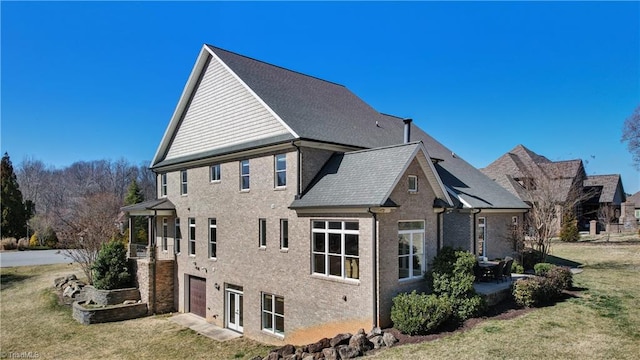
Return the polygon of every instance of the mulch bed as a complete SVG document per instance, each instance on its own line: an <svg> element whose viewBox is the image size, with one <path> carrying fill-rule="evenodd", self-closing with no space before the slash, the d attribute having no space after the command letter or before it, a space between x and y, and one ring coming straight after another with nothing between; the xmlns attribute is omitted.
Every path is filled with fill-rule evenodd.
<svg viewBox="0 0 640 360"><path fill-rule="evenodd" d="M435 340L457 333L465 332L482 323L488 320L505 320L512 319L534 310L533 308L519 308L513 300L506 300L488 309L484 316L468 319L462 325L454 328L446 328L437 333L426 335L417 335L413 336L404 334L393 328L383 330L391 333L400 341L395 345L412 344Z"/></svg>

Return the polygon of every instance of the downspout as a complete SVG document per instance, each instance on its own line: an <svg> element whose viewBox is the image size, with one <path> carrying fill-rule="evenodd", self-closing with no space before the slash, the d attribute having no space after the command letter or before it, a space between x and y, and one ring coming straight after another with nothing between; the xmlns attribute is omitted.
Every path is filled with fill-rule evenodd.
<svg viewBox="0 0 640 360"><path fill-rule="evenodd" d="M436 212L437 216L437 250L436 254L439 254L442 247L441 239L442 235L441 230L442 232L441 220L443 219L442 215L445 211L444 207L440 209Z"/></svg>
<svg viewBox="0 0 640 360"><path fill-rule="evenodd" d="M367 210L372 216L372 327L374 328L378 327L378 302L377 295L378 297L377 274L377 256L378 258L377 249L377 214L371 211L371 207Z"/></svg>
<svg viewBox="0 0 640 360"><path fill-rule="evenodd" d="M297 156L297 183L296 194L295 198L299 200L302 191L301 176L302 171L301 166L302 158L302 154L299 146L294 143L296 142L293 141L291 142L292 146L296 148Z"/></svg>
<svg viewBox="0 0 640 360"><path fill-rule="evenodd" d="M152 313L155 314L156 312L156 274L157 270L156 255L156 240L157 214L157 210L154 210L154 214L152 217L152 222L150 231L152 246L152 251L150 251L151 269L152 274L150 274L151 284L151 293L152 297L151 306Z"/></svg>

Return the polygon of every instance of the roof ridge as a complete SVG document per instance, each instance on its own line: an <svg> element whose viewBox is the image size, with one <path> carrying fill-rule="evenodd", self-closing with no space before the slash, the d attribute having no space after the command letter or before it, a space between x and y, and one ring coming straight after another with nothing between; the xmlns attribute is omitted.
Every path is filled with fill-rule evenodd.
<svg viewBox="0 0 640 360"><path fill-rule="evenodd" d="M383 150L398 147L407 146L411 145L422 144L422 141L414 141L412 142L406 143L402 143L384 146L380 147L364 149L360 150L352 151L344 153L346 155L351 154L355 154L373 151Z"/></svg>
<svg viewBox="0 0 640 360"><path fill-rule="evenodd" d="M270 66L310 78L322 81L327 83L346 88L346 86L342 84L324 79L316 76L311 75L298 71L290 69L261 60L248 56L241 54L225 49L209 44L205 43L205 45L214 50L220 50L237 56L257 62Z"/></svg>

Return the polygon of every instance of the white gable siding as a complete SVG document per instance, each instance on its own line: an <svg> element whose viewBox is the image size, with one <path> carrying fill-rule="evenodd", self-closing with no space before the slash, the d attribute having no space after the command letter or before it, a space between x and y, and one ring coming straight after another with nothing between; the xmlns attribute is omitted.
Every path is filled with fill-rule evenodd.
<svg viewBox="0 0 640 360"><path fill-rule="evenodd" d="M165 159L170 159L225 147L288 133L287 129L247 90L243 84L239 81L214 57L205 70L204 76L180 125L170 146Z"/></svg>

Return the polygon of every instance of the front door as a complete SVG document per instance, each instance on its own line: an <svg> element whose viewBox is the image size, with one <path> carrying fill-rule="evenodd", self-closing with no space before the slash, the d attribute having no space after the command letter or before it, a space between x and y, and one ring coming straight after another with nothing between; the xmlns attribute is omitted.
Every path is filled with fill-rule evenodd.
<svg viewBox="0 0 640 360"><path fill-rule="evenodd" d="M226 289L226 293L227 291L226 312L227 326L228 328L239 332L243 332L243 297L242 288L231 287Z"/></svg>

